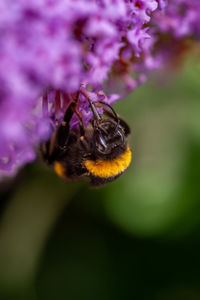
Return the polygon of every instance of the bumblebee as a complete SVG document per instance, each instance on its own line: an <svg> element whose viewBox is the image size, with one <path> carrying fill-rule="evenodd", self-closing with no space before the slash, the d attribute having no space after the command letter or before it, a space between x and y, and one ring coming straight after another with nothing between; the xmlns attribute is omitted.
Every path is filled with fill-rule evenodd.
<svg viewBox="0 0 200 300"><path fill-rule="evenodd" d="M94 103L89 99L88 100L93 116L89 126L85 128L81 117L77 110L78 94L71 102L66 110L63 121L58 128L53 134L50 140L42 146L43 158L51 165L53 165L55 172L61 177L67 180L74 181L78 181L88 177L91 186L100 186L112 181L122 175L129 165L131 161L131 152L127 142L127 137L130 133L130 129L126 122L118 116L110 105L101 101ZM70 130L70 122L74 114L77 115L79 122L79 128L77 129ZM103 106L103 114L98 114L97 105Z"/></svg>

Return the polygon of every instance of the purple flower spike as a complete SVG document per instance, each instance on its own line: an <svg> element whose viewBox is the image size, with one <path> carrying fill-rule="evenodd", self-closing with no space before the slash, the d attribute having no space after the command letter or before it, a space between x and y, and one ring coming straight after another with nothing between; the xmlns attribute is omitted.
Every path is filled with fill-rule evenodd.
<svg viewBox="0 0 200 300"><path fill-rule="evenodd" d="M113 94L106 96L101 88L97 88L108 78L113 65L120 60L120 53L125 44L136 58L144 51L145 39L150 38L147 28L142 27L150 21L151 14L157 7L157 2L153 0L139 1L117 0L96 0L92 1L84 0L37 0L23 1L1 0L0 5L0 139L0 176L16 174L18 168L35 158L35 150L43 141L47 140L62 120L63 115L73 96L81 87L81 91L78 108L86 127L92 116L86 99L89 95L93 102L100 99L112 104L118 99L120 95ZM71 123L72 127L77 126L77 120L75 116ZM89 92L87 86L92 86L93 91ZM87 83L83 91L83 82Z"/></svg>
<svg viewBox="0 0 200 300"><path fill-rule="evenodd" d="M44 141L48 140L52 133L62 121L65 111L75 94L79 91L78 111L83 119L84 125L87 126L92 117L87 98L90 97L91 101L104 101L112 105L124 92L136 89L140 84L144 83L150 70L163 66L165 54L159 39L163 35L170 35L179 40L189 36L200 38L200 26L198 13L200 9L200 0L92 0L27 0L0 0L0 148L0 179L5 175L14 175L21 166L34 160L36 151ZM105 95L105 87L109 92L114 82L120 82L118 91L113 90ZM71 128L77 127L78 122L75 116L71 122Z"/></svg>
<svg viewBox="0 0 200 300"><path fill-rule="evenodd" d="M180 38L188 36L200 36L200 22L199 18L200 6L200 0L168 0L166 5L164 14L156 13L154 17L154 21L160 30L164 33L168 33L172 34L176 38ZM163 1L160 1L160 6L163 7Z"/></svg>

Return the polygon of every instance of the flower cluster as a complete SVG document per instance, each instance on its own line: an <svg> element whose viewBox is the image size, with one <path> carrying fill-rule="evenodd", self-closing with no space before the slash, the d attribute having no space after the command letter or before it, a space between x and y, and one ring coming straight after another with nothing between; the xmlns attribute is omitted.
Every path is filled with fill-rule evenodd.
<svg viewBox="0 0 200 300"><path fill-rule="evenodd" d="M165 34L173 33L174 38L179 38L190 34L199 35L199 21L198 17L199 5L198 0L170 0L167 7L167 0L28 0L0 0L0 151L0 177L6 174L15 174L19 167L35 159L35 150L41 143L49 138L52 132L62 119L63 115L75 92L80 91L78 108L86 127L91 118L87 97L94 101L104 100L110 104L114 103L122 94L110 92L113 83L120 80L124 91L135 89L146 80L147 71L161 66L160 59L155 50L155 46L158 42L160 33ZM72 127L78 125L75 117L71 123ZM106 88L109 93L107 97L104 92Z"/></svg>
<svg viewBox="0 0 200 300"><path fill-rule="evenodd" d="M156 24L161 32L167 34L167 33L172 35L178 39L188 36L199 37L200 35L200 20L199 16L200 6L200 0L178 0L174 1L172 0L168 0L168 4L166 7L164 14L155 13L153 19Z"/></svg>
<svg viewBox="0 0 200 300"><path fill-rule="evenodd" d="M137 1L121 0L37 0L27 1L1 0L0 5L0 136L0 166L1 174L15 174L17 169L22 165L35 158L35 147L48 138L52 129L63 113L70 101L71 94L77 91L84 82L86 87L91 86L93 90L90 95L94 100L100 97L111 103L116 99L117 95L105 96L100 85L106 79L113 65L120 57L120 51L125 45L137 57L141 54L145 45L145 40L150 37L144 25L150 21L150 15L157 7L156 0ZM85 96L81 95L80 108L85 124L91 118Z"/></svg>
<svg viewBox="0 0 200 300"><path fill-rule="evenodd" d="M200 40L200 20L199 16L200 8L200 0L168 0L163 3L159 3L164 9L162 13L155 12L153 16L152 21L151 27L154 33L152 34L157 38L153 46L153 62L159 62L160 66L168 67L169 68L179 66L185 53L192 47L193 43Z"/></svg>

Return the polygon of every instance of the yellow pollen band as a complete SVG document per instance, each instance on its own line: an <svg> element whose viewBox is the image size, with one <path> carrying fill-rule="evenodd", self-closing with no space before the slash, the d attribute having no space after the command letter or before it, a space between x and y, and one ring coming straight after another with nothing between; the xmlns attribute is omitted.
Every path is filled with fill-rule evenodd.
<svg viewBox="0 0 200 300"><path fill-rule="evenodd" d="M115 176L125 171L126 168L130 165L131 159L131 152L129 148L129 146L126 151L120 156L112 160L106 160L108 161L100 160L94 161L90 160L86 160L84 161L84 165L91 174L96 177L106 178Z"/></svg>
<svg viewBox="0 0 200 300"><path fill-rule="evenodd" d="M55 173L61 177L65 177L65 169L62 165L61 163L57 162L55 162L54 165L54 169Z"/></svg>

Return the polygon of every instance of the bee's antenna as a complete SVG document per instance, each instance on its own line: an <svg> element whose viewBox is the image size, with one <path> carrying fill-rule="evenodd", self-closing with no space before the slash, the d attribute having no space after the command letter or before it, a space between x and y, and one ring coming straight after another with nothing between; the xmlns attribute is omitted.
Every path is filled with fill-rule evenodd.
<svg viewBox="0 0 200 300"><path fill-rule="evenodd" d="M112 107L112 106L107 103L103 101L97 101L100 103L110 108L111 111L114 116L115 119L117 123L116 128L116 132L119 126L120 122L120 121L118 116L115 111ZM113 118L113 117L109 111L107 110L105 110L107 115Z"/></svg>
<svg viewBox="0 0 200 300"><path fill-rule="evenodd" d="M89 98L86 99L88 100L92 111L95 119L97 121L102 119L95 106Z"/></svg>
<svg viewBox="0 0 200 300"><path fill-rule="evenodd" d="M117 121L118 123L119 121L119 120L118 116L112 106L107 103L103 101L97 101L100 103L109 107L115 117Z"/></svg>
<svg viewBox="0 0 200 300"><path fill-rule="evenodd" d="M84 82L82 85L81 83L80 91L83 95L88 101L90 105L90 107L94 116L95 121L98 121L102 119L95 106L93 103L90 98L90 93L86 90L85 86L86 88L86 84Z"/></svg>

